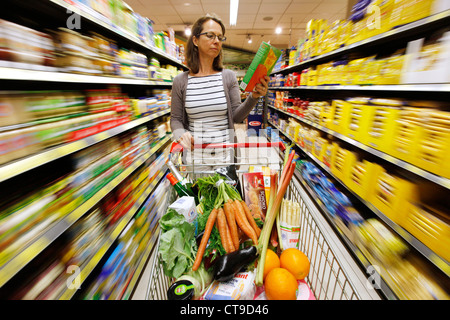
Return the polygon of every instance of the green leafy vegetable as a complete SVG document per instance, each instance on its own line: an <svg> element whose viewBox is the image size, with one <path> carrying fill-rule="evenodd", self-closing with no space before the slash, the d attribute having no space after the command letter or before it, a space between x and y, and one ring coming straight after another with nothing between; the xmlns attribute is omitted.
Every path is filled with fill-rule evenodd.
<svg viewBox="0 0 450 320"><path fill-rule="evenodd" d="M162 231L159 248L159 252L161 256L165 276L177 278L186 272L193 264L197 248L195 237L195 227L185 220L184 216L169 208L165 215L160 220L160 224Z"/></svg>

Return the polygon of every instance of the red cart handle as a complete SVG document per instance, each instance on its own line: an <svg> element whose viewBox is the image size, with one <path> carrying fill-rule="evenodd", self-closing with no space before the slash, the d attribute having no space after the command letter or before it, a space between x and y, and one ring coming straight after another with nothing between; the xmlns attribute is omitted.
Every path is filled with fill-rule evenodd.
<svg viewBox="0 0 450 320"><path fill-rule="evenodd" d="M265 147L279 147L283 152L285 149L285 145L281 142L271 142L269 143L230 143L222 144L224 143L202 144L195 144L193 148L200 149L214 149L235 148L249 148L260 147L264 148ZM179 152L183 151L183 146L177 142L173 142L171 148L170 153Z"/></svg>

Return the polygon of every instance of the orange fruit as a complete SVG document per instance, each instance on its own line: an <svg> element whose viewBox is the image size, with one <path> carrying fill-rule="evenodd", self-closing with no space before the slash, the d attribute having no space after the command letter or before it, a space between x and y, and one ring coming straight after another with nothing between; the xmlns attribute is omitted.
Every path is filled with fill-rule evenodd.
<svg viewBox="0 0 450 320"><path fill-rule="evenodd" d="M295 248L290 248L283 251L280 256L280 264L281 268L285 268L287 270L292 273L297 280L301 280L305 278L309 273L310 266L310 262L308 258L304 253L299 250Z"/></svg>
<svg viewBox="0 0 450 320"><path fill-rule="evenodd" d="M282 268L273 268L268 274L264 282L265 289L265 293L268 300L296 300L297 291L298 287L297 281L293 275L287 270Z"/></svg>
<svg viewBox="0 0 450 320"><path fill-rule="evenodd" d="M265 279L267 275L272 269L281 267L280 266L280 261L278 255L272 250L268 249L266 255L265 262L264 266L263 279Z"/></svg>

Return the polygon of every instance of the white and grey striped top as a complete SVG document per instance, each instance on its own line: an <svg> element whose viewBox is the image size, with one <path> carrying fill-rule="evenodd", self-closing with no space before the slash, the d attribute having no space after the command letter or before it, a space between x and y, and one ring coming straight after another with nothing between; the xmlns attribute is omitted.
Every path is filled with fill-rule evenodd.
<svg viewBox="0 0 450 320"><path fill-rule="evenodd" d="M189 76L186 92L186 110L189 121L189 131L193 134L195 142L204 144L213 143L229 143L228 120L227 111L228 111L226 98L222 78L222 72L212 75L199 77Z"/></svg>

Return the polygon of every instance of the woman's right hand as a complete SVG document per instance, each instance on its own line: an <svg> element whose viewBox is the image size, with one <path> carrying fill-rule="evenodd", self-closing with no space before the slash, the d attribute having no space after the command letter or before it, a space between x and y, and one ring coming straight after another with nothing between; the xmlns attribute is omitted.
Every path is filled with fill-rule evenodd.
<svg viewBox="0 0 450 320"><path fill-rule="evenodd" d="M185 132L180 138L178 141L178 143L179 143L183 146L184 150L190 150L194 148L194 139L190 132Z"/></svg>

